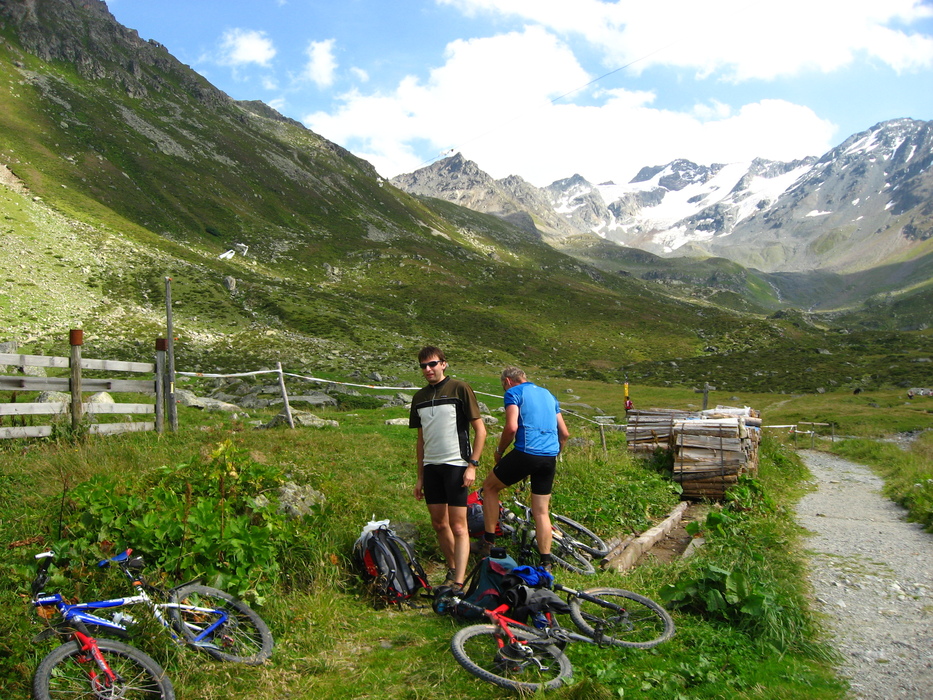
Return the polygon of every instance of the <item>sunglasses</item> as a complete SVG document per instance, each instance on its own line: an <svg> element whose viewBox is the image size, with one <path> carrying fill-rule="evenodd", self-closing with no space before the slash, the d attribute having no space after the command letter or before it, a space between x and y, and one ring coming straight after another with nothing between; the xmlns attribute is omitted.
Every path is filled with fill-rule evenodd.
<svg viewBox="0 0 933 700"><path fill-rule="evenodd" d="M440 360L428 361L430 362L419 363L419 366L422 370L428 368L433 368L438 365L441 361Z"/></svg>

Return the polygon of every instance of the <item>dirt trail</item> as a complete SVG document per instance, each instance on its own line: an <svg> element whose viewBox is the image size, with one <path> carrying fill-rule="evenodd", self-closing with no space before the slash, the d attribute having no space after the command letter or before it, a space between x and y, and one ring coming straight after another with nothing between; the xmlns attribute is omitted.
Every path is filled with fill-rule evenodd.
<svg viewBox="0 0 933 700"><path fill-rule="evenodd" d="M822 452L799 451L802 458L812 473L817 490L805 496L797 506L797 521L814 534L807 540L811 569L810 577L818 608L827 616L830 640L844 657L840 672L851 680L852 697L861 700L933 700L933 536L916 524L905 521L905 511L882 495L883 482L865 467Z"/></svg>

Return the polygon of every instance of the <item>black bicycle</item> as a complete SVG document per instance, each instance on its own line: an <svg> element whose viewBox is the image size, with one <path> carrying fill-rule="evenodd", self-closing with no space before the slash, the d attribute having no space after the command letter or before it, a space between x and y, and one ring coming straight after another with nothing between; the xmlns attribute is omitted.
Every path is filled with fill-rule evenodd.
<svg viewBox="0 0 933 700"><path fill-rule="evenodd" d="M521 585L505 593L506 602L490 611L464 601L453 591L446 594L450 605L473 610L487 617L489 624L476 624L461 629L452 637L451 650L454 658L472 675L498 686L521 692L533 692L560 687L572 677L572 665L563 650L568 642L581 642L603 646L619 646L648 649L670 639L675 633L674 621L662 607L648 598L623 589L602 588L580 591L555 583L552 590L531 589ZM560 626L555 616L556 612L568 612L581 633ZM531 624L517 618L525 615L508 616L509 611L537 610L531 614ZM551 591L564 592L567 597L566 603ZM538 598L535 604L529 604L530 598Z"/></svg>
<svg viewBox="0 0 933 700"><path fill-rule="evenodd" d="M593 561L605 557L610 549L599 536L581 524L565 516L550 513L552 532L551 554L554 561L565 569L582 574L593 574L597 571ZM500 503L500 517L499 526L503 534L511 538L516 561L521 564L537 564L538 553L535 526L531 507L525 504L513 494L511 500L512 508Z"/></svg>

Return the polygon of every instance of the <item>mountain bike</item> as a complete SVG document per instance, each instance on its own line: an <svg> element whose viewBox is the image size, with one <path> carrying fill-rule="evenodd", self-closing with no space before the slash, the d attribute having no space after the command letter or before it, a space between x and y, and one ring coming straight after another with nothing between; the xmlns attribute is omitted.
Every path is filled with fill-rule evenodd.
<svg viewBox="0 0 933 700"><path fill-rule="evenodd" d="M121 642L94 638L81 620L74 616L66 616L56 624L50 622L56 607L42 591L49 579L47 572L51 562L52 552L36 555L40 562L32 587L33 602L38 614L49 626L33 640L37 642L56 635L68 640L48 654L39 664L33 677L33 695L36 700L80 700L84 698L91 700L119 699L128 700L175 700L174 690L166 672L147 654Z"/></svg>
<svg viewBox="0 0 933 700"><path fill-rule="evenodd" d="M654 601L624 589L602 588L580 591L555 583L552 590L567 593L567 604L550 591L534 593L522 585L505 593L506 602L491 610L464 601L452 590L449 594L451 604L471 609L487 617L490 624L476 624L460 629L451 640L451 651L458 663L474 676L501 687L525 693L557 688L572 678L572 665L563 650L569 642L582 642L599 646L612 645L648 649L670 639L675 632L674 624L668 613ZM559 626L554 613L567 611L583 634ZM538 609L532 615L532 625L505 613L522 609L524 604L527 610ZM531 595L542 596L536 606L526 607Z"/></svg>
<svg viewBox="0 0 933 700"><path fill-rule="evenodd" d="M148 583L140 571L145 567L141 556L131 556L132 550L128 549L113 557L99 562L101 568L115 564L131 582L137 595L92 602L67 603L59 593L40 598L40 605L55 606L67 620L78 620L96 634L127 636L127 628L136 622L135 618L120 608L139 606L148 611L170 634L173 640L205 652L217 660L257 665L271 656L273 640L269 627L249 606L221 590L191 582L166 590ZM101 617L101 610L116 610L110 617Z"/></svg>
<svg viewBox="0 0 933 700"><path fill-rule="evenodd" d="M592 560L607 556L609 548L601 538L583 525L567 517L552 512L550 516L552 528L552 539L551 552L553 560L561 566L571 571L582 574L594 574L596 570ZM535 534L535 526L531 507L520 501L513 493L511 499L512 509L500 503L500 516L499 527L505 535L509 536L516 547L513 557L521 564L537 563L538 552Z"/></svg>

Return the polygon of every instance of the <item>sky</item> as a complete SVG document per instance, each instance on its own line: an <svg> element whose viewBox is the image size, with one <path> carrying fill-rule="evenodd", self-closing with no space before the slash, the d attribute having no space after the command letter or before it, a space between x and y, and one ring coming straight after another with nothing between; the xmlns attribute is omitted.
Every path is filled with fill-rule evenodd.
<svg viewBox="0 0 933 700"><path fill-rule="evenodd" d="M747 161L757 157L785 161L823 154L850 136L891 118L933 119L933 0L472 0L106 0L118 22L157 42L236 100L259 100L372 163L384 178L411 172L458 151L495 178L518 175L539 188L578 173L594 184L628 182L642 168L684 158L704 165Z"/></svg>

